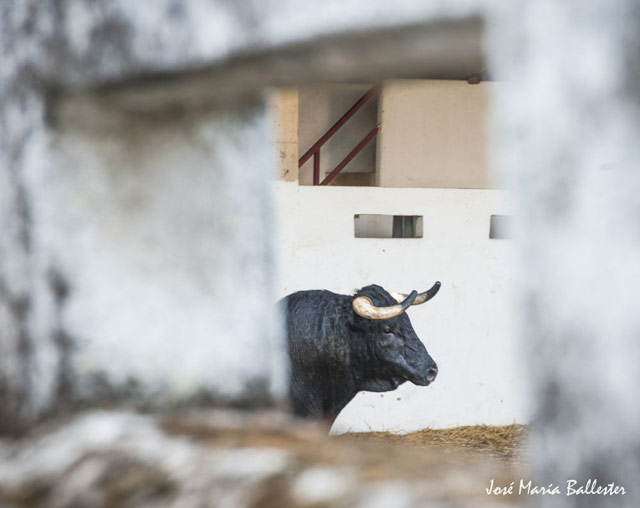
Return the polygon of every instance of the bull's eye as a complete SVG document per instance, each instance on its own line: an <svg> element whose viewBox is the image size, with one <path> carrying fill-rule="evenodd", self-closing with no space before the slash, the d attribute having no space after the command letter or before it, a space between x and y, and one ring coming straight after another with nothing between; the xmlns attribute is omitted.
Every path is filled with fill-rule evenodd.
<svg viewBox="0 0 640 508"><path fill-rule="evenodd" d="M393 334L393 331L388 327L384 327L383 329L383 333L386 334Z"/></svg>

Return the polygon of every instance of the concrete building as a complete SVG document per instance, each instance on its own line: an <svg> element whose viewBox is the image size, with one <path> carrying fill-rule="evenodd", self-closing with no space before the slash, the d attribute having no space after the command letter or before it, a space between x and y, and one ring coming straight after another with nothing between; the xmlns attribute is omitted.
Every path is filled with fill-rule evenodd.
<svg viewBox="0 0 640 508"><path fill-rule="evenodd" d="M465 80L392 80L383 82L377 95L363 106L320 150L321 180L330 172L377 123L380 129L377 137L345 167L342 174L328 186L312 185L313 160L303 163L298 173L296 147L300 157L373 85L325 85L278 92L273 99L277 117L281 175L276 190L278 200L280 275L277 289L281 296L302 289L323 288L344 294L374 282L396 291L423 290L439 279L444 284L439 295L427 305L409 312L415 329L440 366L438 381L427 389L407 383L392 393L362 393L342 412L334 427L335 432L375 430L409 431L422 428L477 424L503 424L528 421L526 401L522 397L522 377L516 362L516 347L506 303L512 271L512 242L490 233L492 220L511 214L509 192L496 188L488 155L489 138L488 97L498 92L502 84L487 82L471 85ZM412 226L399 231L403 220Z"/></svg>

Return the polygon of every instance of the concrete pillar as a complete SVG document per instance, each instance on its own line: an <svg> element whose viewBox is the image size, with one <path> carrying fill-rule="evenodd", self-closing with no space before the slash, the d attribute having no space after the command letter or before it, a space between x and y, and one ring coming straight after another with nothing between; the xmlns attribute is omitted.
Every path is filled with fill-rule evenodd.
<svg viewBox="0 0 640 508"><path fill-rule="evenodd" d="M298 146L298 115L299 111L298 102L298 89L274 89L269 93L270 112L275 129L275 136L276 148L278 153L279 169L279 176L281 180L288 182L298 182L298 161L299 157Z"/></svg>
<svg viewBox="0 0 640 508"><path fill-rule="evenodd" d="M576 488L594 478L602 488L613 482L627 491L625 495L536 496L538 503L547 506L639 506L640 496L637 480L640 476L640 399L636 391L640 356L640 312L640 199L640 116L639 3L629 0L613 3L599 0L584 2L520 2L492 15L490 52L496 71L511 82L497 106L499 138L497 152L502 171L511 176L516 192L516 216L519 226L519 334L534 396L535 430L532 446L537 482L542 485L559 484L564 494L568 480L577 480Z"/></svg>

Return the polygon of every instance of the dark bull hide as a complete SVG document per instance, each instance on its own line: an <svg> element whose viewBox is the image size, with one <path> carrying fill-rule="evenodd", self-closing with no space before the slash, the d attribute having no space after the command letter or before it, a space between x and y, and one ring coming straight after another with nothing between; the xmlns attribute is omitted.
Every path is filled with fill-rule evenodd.
<svg viewBox="0 0 640 508"><path fill-rule="evenodd" d="M301 417L334 419L353 397L360 391L384 392L393 390L406 381L425 386L434 381L438 371L437 366L416 334L405 311L409 306L424 303L438 292L441 283L437 282L431 289L419 295L414 291L409 295L388 292L380 286L372 285L362 288L353 296L342 295L323 290L300 291L283 298L286 315L286 325L291 366L291 375L289 393L294 413Z"/></svg>

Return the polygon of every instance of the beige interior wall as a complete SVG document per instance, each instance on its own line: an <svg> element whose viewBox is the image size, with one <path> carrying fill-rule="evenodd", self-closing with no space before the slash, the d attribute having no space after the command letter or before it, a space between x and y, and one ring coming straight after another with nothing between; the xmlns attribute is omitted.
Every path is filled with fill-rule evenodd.
<svg viewBox="0 0 640 508"><path fill-rule="evenodd" d="M498 84L484 82L472 86L465 81L427 80L394 80L385 82L381 94L379 116L381 131L378 138L378 166L377 185L385 187L414 187L483 189L492 187L488 155L488 98L490 89Z"/></svg>
<svg viewBox="0 0 640 508"><path fill-rule="evenodd" d="M278 152L279 170L279 178L284 181L293 182L298 181L298 120L299 106L298 89L277 89L270 92L269 102L271 110L271 118L273 119L276 142L276 148Z"/></svg>

